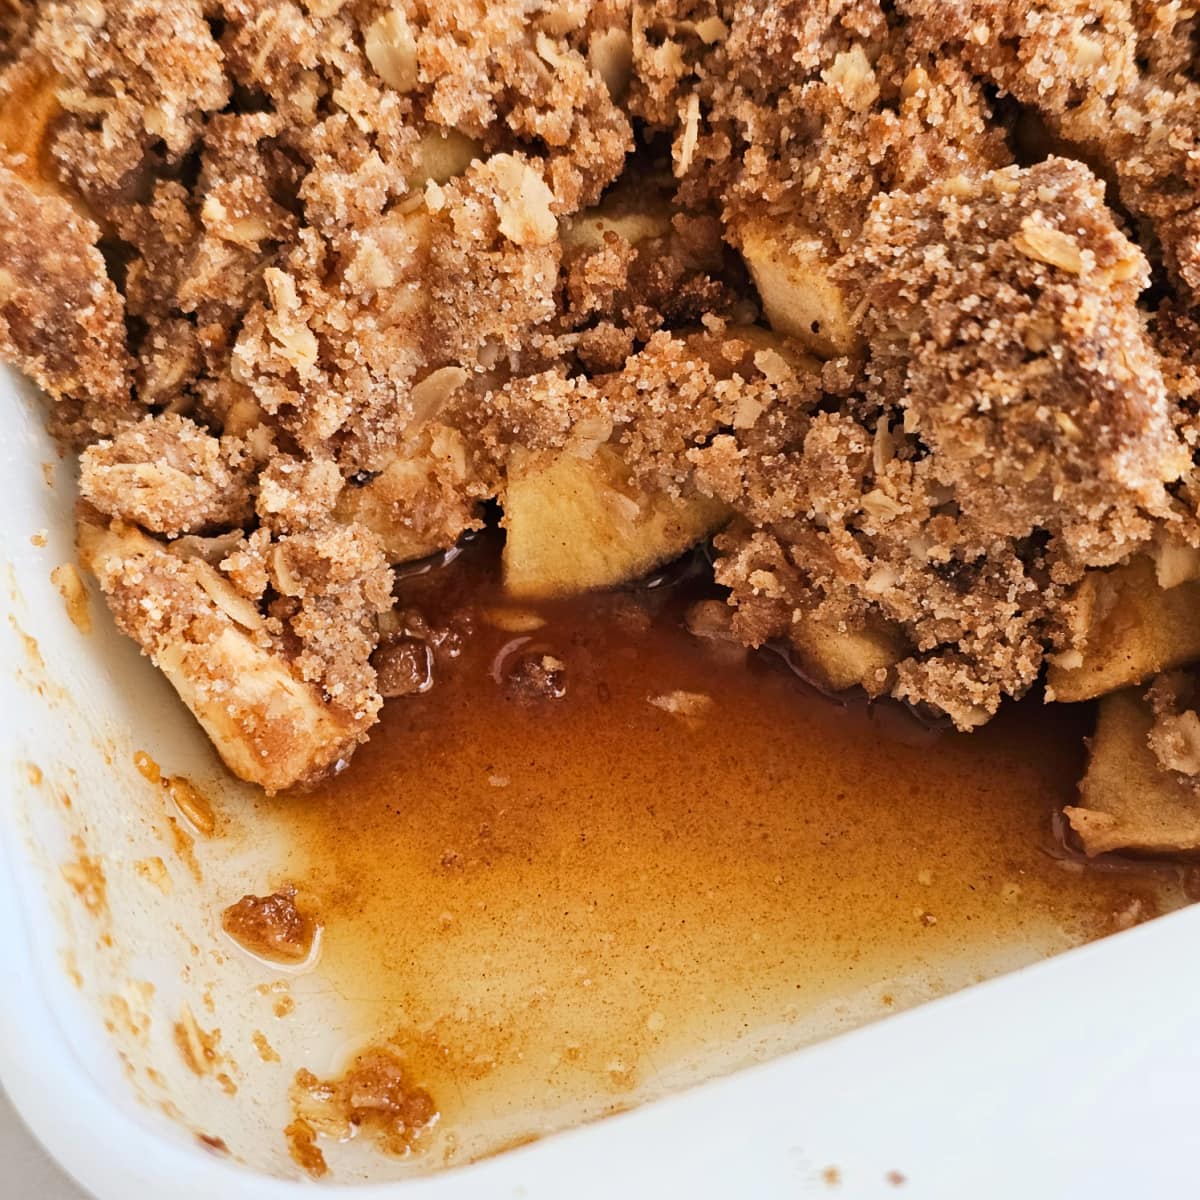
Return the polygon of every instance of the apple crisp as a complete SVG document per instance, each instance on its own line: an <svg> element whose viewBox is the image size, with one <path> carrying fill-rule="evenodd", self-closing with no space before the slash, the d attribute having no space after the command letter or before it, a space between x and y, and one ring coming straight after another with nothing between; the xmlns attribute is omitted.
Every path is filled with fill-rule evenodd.
<svg viewBox="0 0 1200 1200"><path fill-rule="evenodd" d="M376 721L383 695L420 690L421 647L397 610L396 567L451 549L499 506L508 590L527 600L625 584L709 538L727 602L696 616L709 637L785 645L818 684L904 700L971 730L1045 676L1048 699L1081 700L1148 683L1200 657L1200 495L1194 465L1200 434L1194 293L1200 284L1196 19L1185 6L1065 0L710 2L399 0L4 0L0 19L0 351L49 395L51 429L80 455L79 545L118 622L171 680L236 774L276 791L341 768ZM1172 673L1153 684L1138 741L1175 783L1192 775L1191 690Z"/></svg>

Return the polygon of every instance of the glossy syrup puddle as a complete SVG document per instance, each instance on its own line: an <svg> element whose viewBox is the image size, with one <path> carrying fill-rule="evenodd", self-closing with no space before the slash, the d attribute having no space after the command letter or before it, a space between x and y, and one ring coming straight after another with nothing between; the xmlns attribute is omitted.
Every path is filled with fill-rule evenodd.
<svg viewBox="0 0 1200 1200"><path fill-rule="evenodd" d="M680 625L684 595L643 595L658 613L640 629L633 597L604 597L539 608L548 623L523 646L565 663L565 698L523 703L498 686L496 656L514 635L481 622L429 693L395 700L348 772L308 795L284 797L292 853L285 874L318 913L324 940L319 971L352 1010L362 1046L387 1044L441 1112L413 1169L466 1161L770 1056L1084 942L1178 902L1172 888L1154 876L1083 869L1052 854L1051 814L1074 797L1090 712L1026 701L974 735L930 735L898 711L842 707L816 695L768 655L745 656L692 638ZM698 718L662 711L648 699L678 690L707 695L713 706ZM480 582L459 564L463 592Z"/></svg>

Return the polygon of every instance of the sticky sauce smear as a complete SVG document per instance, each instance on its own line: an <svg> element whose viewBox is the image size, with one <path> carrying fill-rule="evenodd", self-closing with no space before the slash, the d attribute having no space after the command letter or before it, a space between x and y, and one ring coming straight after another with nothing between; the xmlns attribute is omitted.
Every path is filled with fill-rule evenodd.
<svg viewBox="0 0 1200 1200"><path fill-rule="evenodd" d="M394 701L349 771L312 794L281 798L291 830L289 877L316 907L325 933L320 971L354 1008L363 1046L387 1046L441 1113L414 1171L469 1160L770 1056L1094 938L1177 902L1154 876L1087 870L1054 855L1050 815L1075 795L1090 712L1026 702L975 735L929 734L896 710L839 706L807 689L778 660L696 640L682 628L680 592L599 598L537 609L546 624L521 637L487 622L486 591L466 617L475 626L457 659L438 658L435 687ZM511 666L514 653L526 664L550 659L561 699L530 699L504 682L529 674ZM684 712L650 702L677 692L710 698Z"/></svg>

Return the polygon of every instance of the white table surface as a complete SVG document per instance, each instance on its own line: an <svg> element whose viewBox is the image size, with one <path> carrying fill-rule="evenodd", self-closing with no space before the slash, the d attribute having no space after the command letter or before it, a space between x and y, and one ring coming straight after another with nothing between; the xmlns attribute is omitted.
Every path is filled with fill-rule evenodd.
<svg viewBox="0 0 1200 1200"><path fill-rule="evenodd" d="M87 1200L87 1196L52 1162L25 1128L0 1087L0 1169L4 1177L0 1180L0 1194L22 1200Z"/></svg>

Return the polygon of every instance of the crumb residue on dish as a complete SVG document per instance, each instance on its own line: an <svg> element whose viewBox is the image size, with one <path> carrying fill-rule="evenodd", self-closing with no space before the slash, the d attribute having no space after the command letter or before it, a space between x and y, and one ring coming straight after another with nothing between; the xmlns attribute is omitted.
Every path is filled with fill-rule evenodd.
<svg viewBox="0 0 1200 1200"><path fill-rule="evenodd" d="M189 1005L185 1002L181 1008L179 1018L173 1028L175 1044L185 1064L197 1076L212 1077L227 1095L235 1095L239 1089L231 1074L237 1068L221 1049L221 1029L203 1030Z"/></svg>
<svg viewBox="0 0 1200 1200"><path fill-rule="evenodd" d="M323 1176L329 1169L316 1139L344 1140L365 1132L387 1154L403 1156L415 1151L439 1118L434 1098L411 1080L410 1069L396 1051L387 1047L373 1047L357 1054L344 1073L334 1080L321 1080L306 1068L297 1072L289 1094L295 1118L285 1131L292 1157L314 1177Z"/></svg>
<svg viewBox="0 0 1200 1200"><path fill-rule="evenodd" d="M180 775L173 775L163 779L162 784L179 811L194 832L204 837L211 837L218 829L218 818L209 799L198 787L185 777Z"/></svg>
<svg viewBox="0 0 1200 1200"><path fill-rule="evenodd" d="M87 853L82 839L76 835L71 839L76 858L62 866L61 875L91 915L97 917L107 914L107 884L104 870L100 859Z"/></svg>
<svg viewBox="0 0 1200 1200"><path fill-rule="evenodd" d="M173 882L169 872L161 856L154 855L135 861L133 865L137 875L165 895L169 895L173 889Z"/></svg>
<svg viewBox="0 0 1200 1200"><path fill-rule="evenodd" d="M252 1036L252 1042L262 1061L266 1063L279 1063L281 1059L279 1054L261 1030L255 1030Z"/></svg>
<svg viewBox="0 0 1200 1200"><path fill-rule="evenodd" d="M268 960L294 965L302 962L311 955L318 929L316 921L296 904L296 888L288 887L266 896L246 895L223 910L221 921L222 929L247 951Z"/></svg>
<svg viewBox="0 0 1200 1200"><path fill-rule="evenodd" d="M88 591L77 568L73 563L68 562L60 565L52 570L50 576L52 582L62 597L70 620L80 633L86 635L91 632L92 625Z"/></svg>

